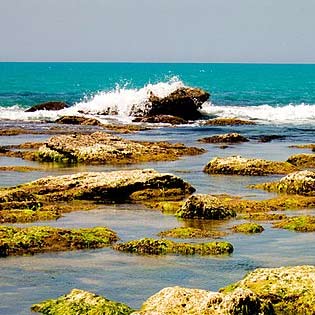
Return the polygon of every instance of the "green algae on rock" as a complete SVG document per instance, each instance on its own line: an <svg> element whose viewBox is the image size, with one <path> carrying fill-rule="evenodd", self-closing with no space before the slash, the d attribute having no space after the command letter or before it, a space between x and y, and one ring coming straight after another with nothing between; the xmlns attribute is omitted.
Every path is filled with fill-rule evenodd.
<svg viewBox="0 0 315 315"><path fill-rule="evenodd" d="M120 251L139 254L146 255L144 254L151 255L174 254L189 255L193 255L197 254L202 255L214 255L231 254L233 251L233 247L231 243L225 242L221 242L195 243L177 243L169 240L163 239L158 239L142 238L144 239L130 241L125 243L118 243L113 246L114 249Z"/></svg>
<svg viewBox="0 0 315 315"><path fill-rule="evenodd" d="M309 171L298 171L300 172L295 172L288 175L275 182L270 182L254 185L250 187L258 189L263 189L268 191L272 191L280 193L293 194L297 194L309 196L315 196L315 172Z"/></svg>
<svg viewBox="0 0 315 315"><path fill-rule="evenodd" d="M23 203L52 202L56 202L67 201L75 199L80 200L91 200L104 203L109 202L123 202L136 200L136 196L131 194L138 192L146 192L150 190L151 194L144 193L141 197L142 202L144 194L148 198L152 198L153 192L156 199L168 200L183 198L193 192L194 188L180 178L171 174L161 173L151 169L145 169L143 170L127 170L108 172L92 172L78 173L70 175L56 176L51 176L39 179L32 182L20 185L12 188L0 189L0 208L3 204L2 208L11 206L15 202ZM24 204L20 208L26 208Z"/></svg>
<svg viewBox="0 0 315 315"><path fill-rule="evenodd" d="M264 227L258 224L254 223L249 222L251 223L245 223L233 226L232 229L234 232L241 233L251 234L254 233L260 233L264 231Z"/></svg>
<svg viewBox="0 0 315 315"><path fill-rule="evenodd" d="M290 156L287 160L287 162L288 162L299 167L308 168L315 168L315 154L313 153L304 153L302 154L298 154Z"/></svg>
<svg viewBox="0 0 315 315"><path fill-rule="evenodd" d="M263 268L257 269L251 272L242 280L221 290L223 292L230 292L238 288L248 289L254 292L261 300L272 303L274 308L274 314L311 315L315 314L315 305L314 301L315 291L315 266L296 266L294 267L268 268Z"/></svg>
<svg viewBox="0 0 315 315"><path fill-rule="evenodd" d="M238 156L223 157L225 158L215 157L205 166L204 171L209 174L216 174L237 175L241 175L260 176L272 174L287 174L298 170L297 167L287 162L270 161L261 159L251 159L245 158Z"/></svg>
<svg viewBox="0 0 315 315"><path fill-rule="evenodd" d="M238 289L230 293L225 294L217 292L208 291L199 289L185 288L176 286L165 288L152 296L142 305L141 310L134 313L133 315L201 315L274 315L271 304L264 302L260 299L251 291L247 289Z"/></svg>
<svg viewBox="0 0 315 315"><path fill-rule="evenodd" d="M109 300L104 297L85 291L77 289L73 289L70 293L56 299L53 299L41 302L41 303L33 305L31 308L32 311L46 315L115 315L129 315L134 311L130 307L122 303L116 302Z"/></svg>
<svg viewBox="0 0 315 315"><path fill-rule="evenodd" d="M226 143L230 144L233 143L237 143L248 142L249 140L243 136L237 133L227 133L229 134L214 135L214 136L202 138L198 140L199 142L208 143Z"/></svg>
<svg viewBox="0 0 315 315"><path fill-rule="evenodd" d="M277 228L281 228L294 231L301 232L314 232L315 230L315 216L297 216L295 217L290 217L273 224L273 227Z"/></svg>
<svg viewBox="0 0 315 315"><path fill-rule="evenodd" d="M164 237L177 238L181 238L185 239L190 238L219 238L226 235L228 233L221 231L212 231L189 227L179 227L177 228L176 228L160 232L158 236Z"/></svg>
<svg viewBox="0 0 315 315"><path fill-rule="evenodd" d="M182 144L174 144L166 142L145 142L133 141L121 138L108 133L100 132L96 132L88 135L83 134L65 135L55 136L51 138L38 150L36 160L50 162L50 161L69 163L95 163L118 164L135 163L153 161L164 161L175 160L184 155L196 155L204 153L206 150L193 147L187 147Z"/></svg>
<svg viewBox="0 0 315 315"><path fill-rule="evenodd" d="M55 228L46 226L38 226L23 228L8 226L0 226L0 256L4 257L14 255L21 255L52 251L62 251L80 249L89 249L107 247L118 240L116 233L107 228L103 227L72 229Z"/></svg>
<svg viewBox="0 0 315 315"><path fill-rule="evenodd" d="M224 206L224 204L217 198L213 196L204 194L196 194L191 196L186 200L181 208L175 213L177 217L190 219L194 218L213 219L223 219L236 216L236 214L234 211Z"/></svg>

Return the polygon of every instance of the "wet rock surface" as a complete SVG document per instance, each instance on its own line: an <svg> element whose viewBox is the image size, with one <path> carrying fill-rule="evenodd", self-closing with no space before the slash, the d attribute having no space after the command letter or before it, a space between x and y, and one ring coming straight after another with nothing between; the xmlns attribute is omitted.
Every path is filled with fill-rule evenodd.
<svg viewBox="0 0 315 315"><path fill-rule="evenodd" d="M33 106L25 111L26 112L33 112L41 110L50 110L48 111L56 110L60 110L68 107L68 106L65 102L57 101L48 101L50 102L41 103Z"/></svg>
<svg viewBox="0 0 315 315"><path fill-rule="evenodd" d="M298 154L290 156L287 161L288 162L299 167L315 168L315 154L308 153L310 154L305 153L303 154Z"/></svg>
<svg viewBox="0 0 315 315"><path fill-rule="evenodd" d="M55 121L55 123L61 124L80 125L85 125L98 126L102 125L100 121L94 118L88 118L80 116L62 116Z"/></svg>
<svg viewBox="0 0 315 315"><path fill-rule="evenodd" d="M194 238L219 238L224 236L228 233L221 231L212 231L195 228L189 227L180 227L169 230L160 232L158 236L162 237L179 238L183 239Z"/></svg>
<svg viewBox="0 0 315 315"><path fill-rule="evenodd" d="M217 135L209 137L206 137L198 140L199 142L208 143L229 143L229 144L233 143L237 143L248 142L249 140L243 136L237 133L229 133L227 134Z"/></svg>
<svg viewBox="0 0 315 315"><path fill-rule="evenodd" d="M185 202L181 208L176 212L176 216L183 218L190 219L194 218L211 219L215 220L228 218L232 217L236 215L236 213L228 208L217 198L213 196L204 194L197 194L189 197Z"/></svg>
<svg viewBox="0 0 315 315"><path fill-rule="evenodd" d="M250 120L246 120L235 118L214 118L216 119L211 119L204 122L204 125L209 126L229 126L246 125L253 125L257 124L255 122Z"/></svg>
<svg viewBox="0 0 315 315"><path fill-rule="evenodd" d="M36 158L41 161L76 162L82 162L87 163L91 162L98 163L114 164L131 163L154 161L175 160L184 155L197 155L205 152L205 150L192 147L187 147L181 144L173 144L166 142L140 142L128 140L106 133L100 132L96 132L90 135L64 135L51 137L46 144L39 148Z"/></svg>
<svg viewBox="0 0 315 315"><path fill-rule="evenodd" d="M170 115L155 115L157 116L141 117L136 118L132 121L136 122L149 123L162 123L176 125L183 124L187 124L188 122L188 121L180 117L178 117Z"/></svg>
<svg viewBox="0 0 315 315"><path fill-rule="evenodd" d="M251 234L256 233L260 233L264 231L263 225L262 227L261 225L254 223L244 223L242 224L233 226L232 230L235 232L240 233Z"/></svg>
<svg viewBox="0 0 315 315"><path fill-rule="evenodd" d="M261 159L254 159L244 158L240 156L231 156L229 157L225 157L223 158L217 157L211 160L204 168L204 172L211 174L241 175L259 176L273 174L287 174L292 172L297 171L297 167L287 162L270 161Z"/></svg>

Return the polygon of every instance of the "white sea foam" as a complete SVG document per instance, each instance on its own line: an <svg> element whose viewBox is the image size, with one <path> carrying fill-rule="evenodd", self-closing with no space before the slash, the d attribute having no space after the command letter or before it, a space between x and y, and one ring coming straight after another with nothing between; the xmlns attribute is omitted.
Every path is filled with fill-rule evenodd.
<svg viewBox="0 0 315 315"><path fill-rule="evenodd" d="M314 123L315 119L315 105L305 104L304 103L296 105L290 104L283 106L272 106L268 105L250 106L218 106L214 105L209 102L204 103L201 112L205 115L216 117L233 117L245 119L257 120L263 123L290 124L305 124Z"/></svg>

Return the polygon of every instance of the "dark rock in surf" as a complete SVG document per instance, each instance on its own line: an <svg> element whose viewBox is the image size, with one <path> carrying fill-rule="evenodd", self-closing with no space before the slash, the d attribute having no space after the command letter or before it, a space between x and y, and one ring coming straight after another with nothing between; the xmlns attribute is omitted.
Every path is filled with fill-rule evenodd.
<svg viewBox="0 0 315 315"><path fill-rule="evenodd" d="M202 104L208 100L210 96L210 94L202 89L182 87L173 92L165 97L161 98L155 95L151 92L149 97L148 104L145 104L144 109L140 110L134 106L131 110L130 115L132 116L141 117L163 115L169 115L176 116L182 118L186 120L192 120L200 118L202 116L198 109L200 109Z"/></svg>
<svg viewBox="0 0 315 315"><path fill-rule="evenodd" d="M33 112L41 110L46 110L51 111L56 110L60 110L68 107L68 106L65 102L57 101L50 101L48 102L47 102L35 105L24 111L27 112Z"/></svg>
<svg viewBox="0 0 315 315"><path fill-rule="evenodd" d="M102 125L99 120L93 118L89 118L78 116L62 116L55 121L55 123L63 124L80 125L85 125L98 126Z"/></svg>
<svg viewBox="0 0 315 315"><path fill-rule="evenodd" d="M182 124L186 124L188 123L187 120L186 120L182 118L170 115L156 115L158 116L142 117L138 117L133 120L134 122L151 123L163 123L175 125Z"/></svg>
<svg viewBox="0 0 315 315"><path fill-rule="evenodd" d="M228 144L235 143L248 142L249 140L243 136L237 133L230 133L226 134L216 135L212 136L203 138L198 140L199 142L208 143L230 143Z"/></svg>

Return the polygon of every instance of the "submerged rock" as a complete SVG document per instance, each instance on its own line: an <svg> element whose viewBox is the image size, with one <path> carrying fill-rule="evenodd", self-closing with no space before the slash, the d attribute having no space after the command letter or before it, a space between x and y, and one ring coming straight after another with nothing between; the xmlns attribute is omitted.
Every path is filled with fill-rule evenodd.
<svg viewBox="0 0 315 315"><path fill-rule="evenodd" d="M179 254L184 255L193 255L197 254L202 255L216 255L229 254L233 252L233 247L230 243L221 241L221 242L195 243L177 243L169 240L163 239L158 239L142 238L144 239L129 241L130 242L115 244L113 247L115 250L132 253L147 255Z"/></svg>
<svg viewBox="0 0 315 315"><path fill-rule="evenodd" d="M176 116L182 118L186 120L192 120L197 119L201 117L201 113L197 110L201 108L201 105L209 99L210 94L205 91L201 89L195 88L182 87L176 90L167 96L162 98L155 96L152 92L149 98L148 104L144 106L145 110L139 110L138 108L134 107L129 115L139 117L151 116L164 115L169 115Z"/></svg>
<svg viewBox="0 0 315 315"><path fill-rule="evenodd" d="M242 280L226 288L224 292L230 292L236 288L248 289L252 291L263 301L272 303L274 308L275 314L311 315L315 314L315 306L314 302L315 290L315 266L296 266L294 267L268 268L263 268L257 269L251 272Z"/></svg>
<svg viewBox="0 0 315 315"><path fill-rule="evenodd" d="M237 133L229 133L227 134L217 135L209 137L206 137L198 140L199 142L208 143L235 143L248 142L249 140L243 136Z"/></svg>
<svg viewBox="0 0 315 315"><path fill-rule="evenodd" d="M290 156L287 161L288 162L294 165L301 167L315 168L315 154L309 154L306 153L302 154L298 154Z"/></svg>
<svg viewBox="0 0 315 315"><path fill-rule="evenodd" d="M54 111L63 109L68 107L68 106L65 102L57 101L51 101L47 102L35 105L24 111L27 112L33 112L41 110L46 110L50 111L54 110Z"/></svg>
<svg viewBox="0 0 315 315"><path fill-rule="evenodd" d="M171 174L161 173L151 169L145 169L143 170L130 170L107 172L92 172L78 173L70 175L56 176L51 176L39 179L35 181L12 188L0 189L0 205L10 202L15 202L62 201L75 199L86 200L94 200L100 202L123 202L140 199L143 200L148 199L180 199L194 191L193 187L182 179ZM141 194L137 196L135 193Z"/></svg>
<svg viewBox="0 0 315 315"><path fill-rule="evenodd" d="M262 136L258 136L259 141L264 143L273 141L274 140L283 140L287 137L286 136L280 135L260 135Z"/></svg>
<svg viewBox="0 0 315 315"><path fill-rule="evenodd" d="M46 226L38 226L23 228L8 226L0 226L0 257L4 257L14 255L32 254L41 252L73 250L75 249L98 248L109 246L118 240L116 233L104 227L73 229L69 229L55 228Z"/></svg>
<svg viewBox="0 0 315 315"><path fill-rule="evenodd" d="M67 135L55 136L49 139L47 143L40 147L37 154L37 158L42 161L75 162L82 162L86 163L90 162L111 164L134 163L141 162L154 161L175 160L184 155L197 155L205 152L205 150L192 147L187 147L182 144L173 144L166 142L140 142L128 140L106 133L98 132L88 135Z"/></svg>
<svg viewBox="0 0 315 315"><path fill-rule="evenodd" d="M268 191L272 191L281 193L292 194L297 194L309 196L315 196L315 172L309 171L300 171L292 173L282 178L278 181L259 184L251 186L253 188L264 189Z"/></svg>
<svg viewBox="0 0 315 315"><path fill-rule="evenodd" d="M204 122L204 125L211 126L220 126L233 125L231 126L240 125L254 125L256 124L254 121L246 120L235 118L214 118L216 119L211 119Z"/></svg>
<svg viewBox="0 0 315 315"><path fill-rule="evenodd" d="M142 306L140 311L134 313L133 315L189 315L202 315L200 314L217 315L269 315L274 314L271 305L264 303L251 291L247 289L238 289L231 293L225 294L198 289L185 288L176 286L165 288L148 299Z"/></svg>
<svg viewBox="0 0 315 315"><path fill-rule="evenodd" d="M245 158L238 156L232 156L223 158L217 157L212 159L204 168L204 172L211 174L241 175L259 176L273 174L287 174L296 171L297 167L287 162L270 161L261 159L251 159Z"/></svg>
<svg viewBox="0 0 315 315"><path fill-rule="evenodd" d="M211 219L217 220L218 219L223 219L237 215L233 210L231 210L227 207L217 198L213 196L204 194L195 194L197 195L190 196L185 202L181 208L176 212L176 216L183 218L190 219L194 218Z"/></svg>
<svg viewBox="0 0 315 315"><path fill-rule="evenodd" d="M85 291L77 289L73 289L70 293L56 299L53 299L41 302L41 303L33 305L31 309L32 311L46 315L86 315L90 314L97 315L129 315L134 311L127 305L109 300L104 297Z"/></svg>

